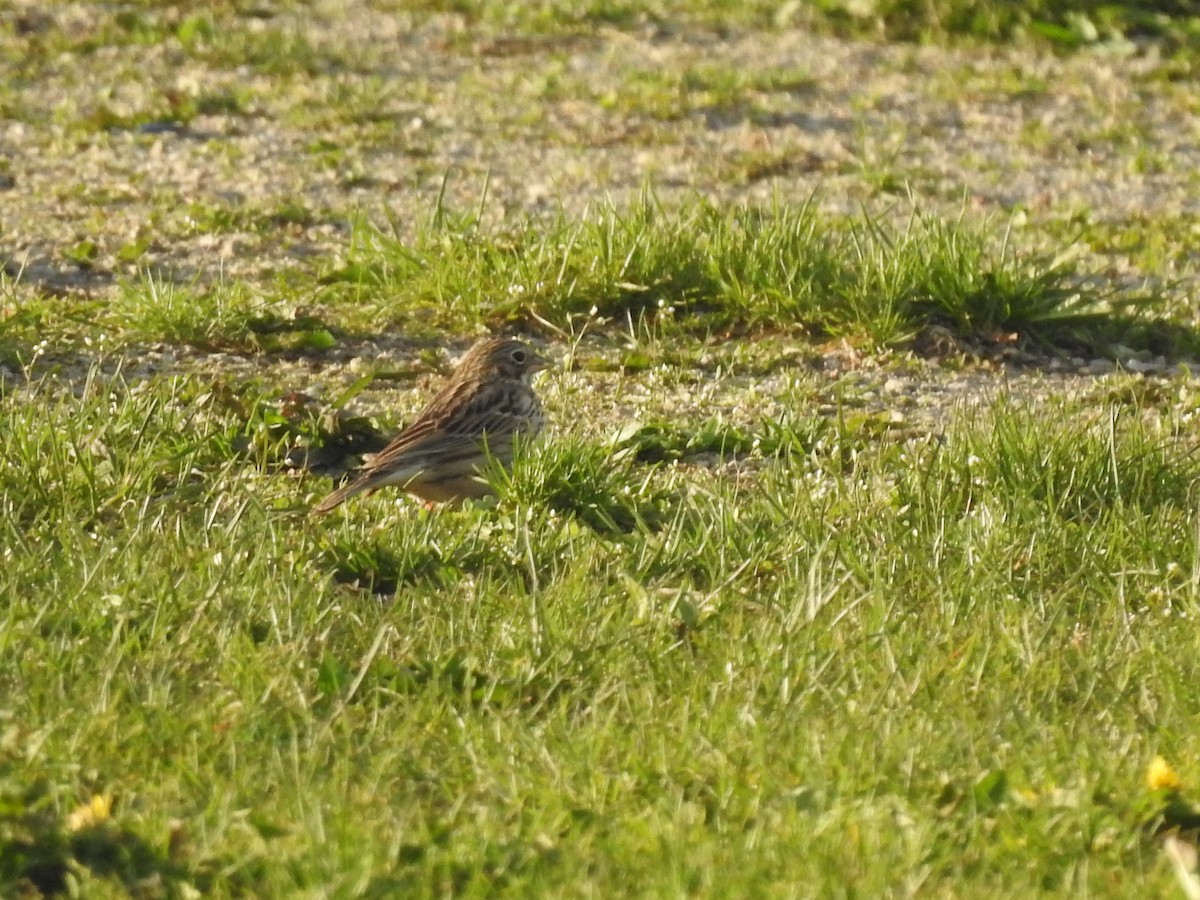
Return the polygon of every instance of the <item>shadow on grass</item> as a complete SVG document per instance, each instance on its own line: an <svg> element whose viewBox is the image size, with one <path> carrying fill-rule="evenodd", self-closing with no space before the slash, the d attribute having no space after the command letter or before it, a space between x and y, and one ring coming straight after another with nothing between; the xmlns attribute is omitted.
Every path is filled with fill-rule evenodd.
<svg viewBox="0 0 1200 900"><path fill-rule="evenodd" d="M1123 364L1145 362L1161 357L1164 362L1184 362L1200 358L1200 332L1181 324L1162 320L1148 320L1144 317L1114 313L1090 315L1062 323L1044 322L1033 328L1011 331L1002 327L986 332L965 330L937 315L931 315L901 347L927 359L956 359L1007 362L1023 369L1042 369L1062 356L1082 357L1088 360L1103 359Z"/></svg>
<svg viewBox="0 0 1200 900"><path fill-rule="evenodd" d="M455 703L475 707L510 708L536 710L568 696L575 686L571 680L542 670L518 675L498 675L480 666L467 651L455 650L437 658L398 660L378 656L359 678L359 660L345 660L332 653L326 654L318 664L317 681L319 697L313 706L319 714L341 702L348 703L358 702L374 694L377 699L438 695Z"/></svg>
<svg viewBox="0 0 1200 900"><path fill-rule="evenodd" d="M64 820L54 813L48 784L42 779L22 787L19 773L0 761L0 895L26 897L76 895L81 878L102 880L132 896L187 896L191 892L207 893L220 886L238 893L252 891L262 872L257 865L233 867L227 861L210 859L196 865L186 861L182 825L161 841L151 842L110 817L110 798L96 799Z"/></svg>
<svg viewBox="0 0 1200 900"><path fill-rule="evenodd" d="M404 586L444 587L458 580L464 573L487 563L486 554L459 553L454 550L445 550L439 545L431 543L400 545L393 541L363 542L355 538L331 540L320 554L320 560L337 583L389 598Z"/></svg>

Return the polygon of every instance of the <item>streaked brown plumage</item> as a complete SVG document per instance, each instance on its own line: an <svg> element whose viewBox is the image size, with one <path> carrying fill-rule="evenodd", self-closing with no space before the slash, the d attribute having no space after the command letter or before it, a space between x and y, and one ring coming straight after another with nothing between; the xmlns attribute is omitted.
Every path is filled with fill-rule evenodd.
<svg viewBox="0 0 1200 900"><path fill-rule="evenodd" d="M393 484L426 501L451 502L491 494L491 489L478 473L490 456L507 466L511 464L513 436L517 434L534 435L544 426L543 409L531 385L531 376L547 364L525 344L514 339L493 337L480 340L467 352L444 387L428 403L414 421L401 431L384 450L370 458L356 478L333 492L311 510L315 515L327 513L355 494Z"/></svg>

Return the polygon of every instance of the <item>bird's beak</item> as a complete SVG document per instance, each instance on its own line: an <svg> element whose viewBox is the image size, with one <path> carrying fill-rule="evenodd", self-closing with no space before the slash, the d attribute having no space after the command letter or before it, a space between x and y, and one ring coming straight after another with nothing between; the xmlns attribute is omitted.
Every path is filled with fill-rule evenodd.
<svg viewBox="0 0 1200 900"><path fill-rule="evenodd" d="M548 361L542 357L536 354L531 354L527 366L529 373L535 373L547 369L550 365Z"/></svg>

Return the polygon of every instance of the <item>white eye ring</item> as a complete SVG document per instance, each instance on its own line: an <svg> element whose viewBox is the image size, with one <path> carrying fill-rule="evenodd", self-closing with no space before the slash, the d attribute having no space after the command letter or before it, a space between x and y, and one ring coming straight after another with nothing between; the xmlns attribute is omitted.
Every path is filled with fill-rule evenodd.
<svg viewBox="0 0 1200 900"><path fill-rule="evenodd" d="M524 364L526 361L526 352L521 349L514 349L511 355L514 362L518 364Z"/></svg>

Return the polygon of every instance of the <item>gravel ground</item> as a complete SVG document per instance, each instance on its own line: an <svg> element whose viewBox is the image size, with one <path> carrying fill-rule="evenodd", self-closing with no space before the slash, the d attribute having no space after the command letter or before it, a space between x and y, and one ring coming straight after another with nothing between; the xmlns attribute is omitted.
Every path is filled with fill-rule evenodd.
<svg viewBox="0 0 1200 900"><path fill-rule="evenodd" d="M187 281L241 280L265 291L280 277L312 278L344 254L352 216L392 217L402 230L431 210L446 175L450 204L474 208L486 182L491 218L561 209L575 217L604 195L620 200L650 183L665 199L698 193L723 201L810 197L829 210L907 208L909 192L922 207L1014 224L1022 247L1060 246L1087 231L1079 249L1116 289L1162 285L1185 320L1191 315L1200 265L1200 95L1149 47L1112 46L1065 57L1018 49L955 49L842 42L795 30L725 34L684 28L553 36L482 33L453 15L415 17L362 2L257 9L195 50L177 35L141 42L116 26L119 9L106 4L36 4L21 0L0 11L0 257L16 281L7 312L34 297L84 297L105 303L140 269ZM817 379L831 399L858 396L880 412L938 420L969 395L1087 393L1094 378L1188 378L1187 369L1140 355L1108 360L1028 357L948 367L898 355L863 359L841 347L813 348L803 377ZM319 356L233 356L158 345L123 350L125 373L215 372L319 392L350 382L365 364L411 363L414 346L401 335L384 335ZM413 402L411 384L363 393L359 405L401 411ZM87 348L49 346L44 355L75 376L92 360ZM756 409L735 376L707 402ZM603 376L564 371L558 393L565 397ZM653 374L618 378L666 400ZM756 384L760 395L784 392L781 374ZM95 246L85 265L70 258L83 241Z"/></svg>

